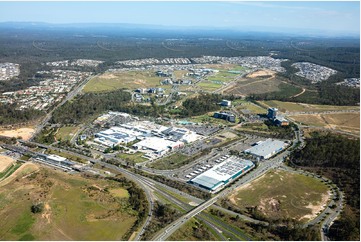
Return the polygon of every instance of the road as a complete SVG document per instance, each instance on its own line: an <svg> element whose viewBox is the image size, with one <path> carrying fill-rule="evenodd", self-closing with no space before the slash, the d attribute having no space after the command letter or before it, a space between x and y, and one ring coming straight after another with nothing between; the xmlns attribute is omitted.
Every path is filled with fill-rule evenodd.
<svg viewBox="0 0 361 242"><path fill-rule="evenodd" d="M32 140L44 127L49 121L51 118L54 111L60 107L67 101L71 99L79 93L88 81L94 77L98 76L96 75L87 78L72 90L67 95L61 102L48 113L46 115L42 120L38 126L37 126L31 139Z"/></svg>

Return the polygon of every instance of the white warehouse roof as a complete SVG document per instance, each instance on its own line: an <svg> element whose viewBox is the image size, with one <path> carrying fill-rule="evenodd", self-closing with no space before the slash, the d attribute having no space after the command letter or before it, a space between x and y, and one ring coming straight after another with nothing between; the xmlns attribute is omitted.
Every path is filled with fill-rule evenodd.
<svg viewBox="0 0 361 242"><path fill-rule="evenodd" d="M262 142L257 142L257 145L254 146L244 151L245 153L249 153L256 156L266 159L279 152L283 150L287 145L288 144L284 142L279 140L268 139Z"/></svg>
<svg viewBox="0 0 361 242"><path fill-rule="evenodd" d="M254 165L251 161L242 159L238 157L232 156L221 163L216 165L209 170L199 175L190 181L190 183L195 184L203 188L213 191L217 190L220 187L226 184L230 181L240 176L243 172L248 170L254 166Z"/></svg>

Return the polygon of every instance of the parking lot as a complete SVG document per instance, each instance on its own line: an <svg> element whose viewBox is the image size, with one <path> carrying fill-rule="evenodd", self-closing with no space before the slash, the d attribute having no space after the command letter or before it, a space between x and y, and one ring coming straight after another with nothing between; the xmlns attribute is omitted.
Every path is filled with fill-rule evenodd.
<svg viewBox="0 0 361 242"><path fill-rule="evenodd" d="M183 179L181 180L187 181L197 176L205 171L222 162L230 156L230 150L235 150L241 152L251 147L255 143L259 141L264 140L264 138L260 137L253 136L249 136L246 140L239 141L230 146L226 148L219 148L212 151L208 156L200 158L193 162L192 166L178 173L178 178Z"/></svg>

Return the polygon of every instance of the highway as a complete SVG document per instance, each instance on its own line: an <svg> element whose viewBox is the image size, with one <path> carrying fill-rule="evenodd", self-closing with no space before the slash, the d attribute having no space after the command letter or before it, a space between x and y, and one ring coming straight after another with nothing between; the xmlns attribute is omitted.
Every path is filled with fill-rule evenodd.
<svg viewBox="0 0 361 242"><path fill-rule="evenodd" d="M256 179L264 174L268 171L275 168L279 168L291 170L292 169L283 165L283 160L290 154L289 150L295 147L298 140L303 146L303 140L300 131L296 131L296 138L293 143L292 147L275 156L269 160L261 162L258 167L240 178L232 185L222 191L207 201L193 197L178 190L167 186L151 179L129 171L120 167L103 162L96 159L84 156L74 152L33 142L32 143L39 146L53 149L80 157L101 165L106 168L114 170L123 174L129 179L134 181L142 187L146 194L150 208L149 215L137 234L134 240L139 240L144 232L151 219L152 215L154 200L154 191L159 193L174 204L186 212L182 217L176 220L164 228L156 234L153 240L165 240L173 233L193 217L196 217L212 228L218 234L220 238L225 238L220 231L226 231L239 239L245 237L238 230L235 236L233 232L226 226L220 226L220 221L215 222L215 218L209 218L203 211L213 205L220 199L227 196L237 188L246 184ZM340 198L337 209L333 210L327 207L319 216L304 226L315 224L322 221L322 238L326 238L326 231L339 214L341 212L343 199L342 192ZM195 207L180 200L172 194L177 194L199 205ZM258 223L261 222L243 215L240 215L241 218L249 221ZM216 208L234 215L234 213L226 209L215 206ZM327 205L332 206L332 201ZM168 171L173 173L176 171ZM25 142L20 140L20 142Z"/></svg>

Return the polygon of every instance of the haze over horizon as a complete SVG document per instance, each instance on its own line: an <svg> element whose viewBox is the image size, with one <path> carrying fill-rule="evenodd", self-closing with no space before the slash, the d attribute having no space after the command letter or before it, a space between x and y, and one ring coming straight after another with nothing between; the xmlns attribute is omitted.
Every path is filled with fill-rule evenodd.
<svg viewBox="0 0 361 242"><path fill-rule="evenodd" d="M57 24L83 23L118 24L131 24L154 25L168 27L174 26L186 28L210 28L239 30L299 33L304 32L309 34L328 35L360 35L360 5L359 1L343 2L251 2L246 2L0 2L0 22L41 22Z"/></svg>

